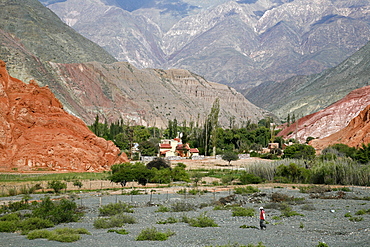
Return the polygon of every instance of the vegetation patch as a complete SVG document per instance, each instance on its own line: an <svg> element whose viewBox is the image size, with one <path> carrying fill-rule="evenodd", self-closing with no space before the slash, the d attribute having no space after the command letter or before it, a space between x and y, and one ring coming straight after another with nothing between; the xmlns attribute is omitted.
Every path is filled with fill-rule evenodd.
<svg viewBox="0 0 370 247"><path fill-rule="evenodd" d="M173 224L179 222L179 220L173 217L170 217L165 220L159 221L158 220L157 224Z"/></svg>
<svg viewBox="0 0 370 247"><path fill-rule="evenodd" d="M51 231L44 229L38 230L34 230L30 232L27 234L27 238L31 240L39 238L44 238L50 240L62 242L73 242L77 241L81 238L80 234L90 234L86 229L82 228L77 229L67 228L59 228Z"/></svg>
<svg viewBox="0 0 370 247"><path fill-rule="evenodd" d="M125 235L129 234L129 232L127 230L123 229L117 229L119 230L113 229L109 229L107 232L109 233L114 232L118 234Z"/></svg>
<svg viewBox="0 0 370 247"><path fill-rule="evenodd" d="M249 217L253 217L255 214L255 210L252 208L235 207L233 207L232 210L232 216L238 216Z"/></svg>
<svg viewBox="0 0 370 247"><path fill-rule="evenodd" d="M244 195L245 194L250 194L254 193L259 192L259 189L255 187L251 186L248 186L244 187L238 187L234 189L234 193L236 194L240 194Z"/></svg>
<svg viewBox="0 0 370 247"><path fill-rule="evenodd" d="M102 216L110 216L123 213L133 213L134 211L132 208L134 207L130 205L125 203L120 202L118 203L110 203L106 205L99 208L99 215Z"/></svg>
<svg viewBox="0 0 370 247"><path fill-rule="evenodd" d="M154 227L150 228L147 228L141 231L139 235L137 236L136 241L164 241L168 239L168 237L169 237L175 234L173 231L169 230L166 232L161 232L159 231Z"/></svg>
<svg viewBox="0 0 370 247"><path fill-rule="evenodd" d="M123 214L118 214L107 218L99 218L95 220L93 224L95 228L102 228L104 229L116 227L121 227L125 224L132 224L136 223L135 217Z"/></svg>

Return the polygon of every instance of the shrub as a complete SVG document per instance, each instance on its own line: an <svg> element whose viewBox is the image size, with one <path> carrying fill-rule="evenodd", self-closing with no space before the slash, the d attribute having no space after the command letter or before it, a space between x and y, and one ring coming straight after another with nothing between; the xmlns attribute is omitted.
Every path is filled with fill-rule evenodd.
<svg viewBox="0 0 370 247"><path fill-rule="evenodd" d="M49 238L52 234L52 232L48 230L42 229L40 230L35 230L31 231L27 234L27 238L31 240L41 238L49 239Z"/></svg>
<svg viewBox="0 0 370 247"><path fill-rule="evenodd" d="M111 233L109 232L114 232L118 234L125 235L129 234L129 232L127 230L123 229L116 230L114 229L110 229L106 232Z"/></svg>
<svg viewBox="0 0 370 247"><path fill-rule="evenodd" d="M195 218L191 218L189 222L187 223L191 226L196 227L218 227L218 224L215 223L213 219L210 218L204 214L201 214L201 215Z"/></svg>
<svg viewBox="0 0 370 247"><path fill-rule="evenodd" d="M157 224L170 224L177 223L179 220L173 217L171 217L167 218L168 219L162 221L158 221Z"/></svg>
<svg viewBox="0 0 370 247"><path fill-rule="evenodd" d="M358 222L363 220L363 217L350 217L349 220L353 222Z"/></svg>
<svg viewBox="0 0 370 247"><path fill-rule="evenodd" d="M330 246L325 243L321 242L318 242L320 243L316 246L319 247L328 247Z"/></svg>
<svg viewBox="0 0 370 247"><path fill-rule="evenodd" d="M290 207L288 207L284 209L280 212L282 212L282 216L286 217L297 216L304 216L304 215L292 210Z"/></svg>
<svg viewBox="0 0 370 247"><path fill-rule="evenodd" d="M49 220L45 219L38 218L32 217L33 218L29 218L22 221L20 223L18 226L22 231L22 234L27 234L29 231L38 229L49 228L54 226L54 223Z"/></svg>
<svg viewBox="0 0 370 247"><path fill-rule="evenodd" d="M243 173L239 178L240 182L243 184L258 184L263 182L263 179L260 177L250 173L244 172Z"/></svg>
<svg viewBox="0 0 370 247"><path fill-rule="evenodd" d="M169 212L170 210L168 207L161 205L159 207L155 212Z"/></svg>
<svg viewBox="0 0 370 247"><path fill-rule="evenodd" d="M252 208L235 207L233 208L232 209L232 216L236 216L253 217L255 214L255 210Z"/></svg>
<svg viewBox="0 0 370 247"><path fill-rule="evenodd" d="M77 208L77 204L75 202L64 199L55 202L51 201L49 197L42 199L42 202L36 205L32 213L34 217L52 220L51 221L56 224L72 222L76 222L82 215L82 213L78 212Z"/></svg>
<svg viewBox="0 0 370 247"><path fill-rule="evenodd" d="M18 229L17 228L18 221L0 221L0 232L14 232Z"/></svg>
<svg viewBox="0 0 370 247"><path fill-rule="evenodd" d="M307 204L302 206L301 207L302 210L311 211L316 210L315 206L311 204Z"/></svg>
<svg viewBox="0 0 370 247"><path fill-rule="evenodd" d="M0 221L19 221L20 219L18 215L19 214L13 213L9 214L7 214L1 217L0 216Z"/></svg>
<svg viewBox="0 0 370 247"><path fill-rule="evenodd" d="M243 187L235 188L235 189L234 193L237 194L250 194L254 193L259 192L259 189L255 187L251 186L249 186L242 188Z"/></svg>
<svg viewBox="0 0 370 247"><path fill-rule="evenodd" d="M352 215L348 212L343 216L346 217L352 217Z"/></svg>
<svg viewBox="0 0 370 247"><path fill-rule="evenodd" d="M110 216L126 212L127 213L133 213L132 206L129 205L125 203L120 202L118 203L110 203L107 205L103 206L100 208L99 209L99 215L102 216Z"/></svg>
<svg viewBox="0 0 370 247"><path fill-rule="evenodd" d="M115 215L109 218L100 218L95 220L93 225L94 225L95 228L103 228L103 229L115 227L122 227L125 223L129 224L133 224L137 222L136 221L134 217L123 214L117 214L119 215Z"/></svg>
<svg viewBox="0 0 370 247"><path fill-rule="evenodd" d="M356 215L363 215L367 213L367 211L363 209L362 210L358 210L355 214Z"/></svg>
<svg viewBox="0 0 370 247"><path fill-rule="evenodd" d="M147 228L141 231L141 233L137 236L136 241L163 241L168 239L168 237L174 235L175 233L169 230L166 232L160 232L154 227L150 228Z"/></svg>
<svg viewBox="0 0 370 247"><path fill-rule="evenodd" d="M174 212L181 212L192 211L196 209L195 205L189 203L183 202L178 202L171 205L171 211Z"/></svg>
<svg viewBox="0 0 370 247"><path fill-rule="evenodd" d="M48 183L48 188L49 188L53 189L55 193L59 193L62 190L67 188L67 184L57 180L54 180Z"/></svg>

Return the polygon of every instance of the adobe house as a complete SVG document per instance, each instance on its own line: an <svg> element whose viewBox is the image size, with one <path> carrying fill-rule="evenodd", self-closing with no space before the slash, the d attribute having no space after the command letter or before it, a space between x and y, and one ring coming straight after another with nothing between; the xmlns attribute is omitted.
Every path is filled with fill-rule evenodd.
<svg viewBox="0 0 370 247"><path fill-rule="evenodd" d="M196 148L190 148L188 143L184 144L183 145L180 138L174 138L176 139L168 140L162 140L160 144L159 145L159 157L169 157L173 156L186 157L199 156L199 150Z"/></svg>

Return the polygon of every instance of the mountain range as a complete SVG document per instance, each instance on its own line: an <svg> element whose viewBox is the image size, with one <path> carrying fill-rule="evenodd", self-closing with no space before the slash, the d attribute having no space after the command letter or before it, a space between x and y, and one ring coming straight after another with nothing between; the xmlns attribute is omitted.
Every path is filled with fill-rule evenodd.
<svg viewBox="0 0 370 247"><path fill-rule="evenodd" d="M132 64L125 62L119 62L101 47L90 41L65 24L52 12L36 0L16 1L12 0L0 1L0 58L5 61L10 75L26 82L32 79L41 86L48 86L51 90L62 103L64 110L77 116L88 124L92 124L97 114L102 119L106 118L109 122L122 119L133 124L139 124L162 127L166 126L169 120L177 119L178 122L203 121L209 113L213 103L219 97L221 110L220 115L220 122L222 126L229 126L232 119L235 124L240 124L249 120L255 122L264 117L267 112L253 105L234 89L222 84L209 82L200 76L186 70L136 69Z"/></svg>
<svg viewBox="0 0 370 247"><path fill-rule="evenodd" d="M192 0L58 0L41 1L66 23L87 38L97 43L120 61L127 61L139 68L175 68L186 69L202 76L208 80L232 86L249 97L248 91L259 84L280 82L296 75L309 75L337 65L368 42L370 35L370 6L368 0L213 0L200 1ZM254 101L257 105L262 106L259 101Z"/></svg>

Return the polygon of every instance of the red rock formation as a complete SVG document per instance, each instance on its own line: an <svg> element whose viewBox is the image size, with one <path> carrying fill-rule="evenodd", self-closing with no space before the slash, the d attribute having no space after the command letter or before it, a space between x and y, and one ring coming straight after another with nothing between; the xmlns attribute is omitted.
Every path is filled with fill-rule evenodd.
<svg viewBox="0 0 370 247"><path fill-rule="evenodd" d="M351 120L349 124L343 129L325 138L321 139L316 139L311 141L310 144L319 152L326 147L333 144L340 143L345 144L351 147L357 147L355 148L361 147L362 144L366 144L370 143L370 105L368 105L358 116Z"/></svg>
<svg viewBox="0 0 370 247"><path fill-rule="evenodd" d="M32 80L28 85L17 79L10 77L7 71L5 62L0 61L0 171L9 171L13 170L24 171L46 170L59 171L74 171L78 172L89 171L100 171L109 169L112 164L129 161L125 155L119 156L120 150L111 141L107 141L94 135L88 128L83 121L65 112L61 103L47 87L40 87Z"/></svg>
<svg viewBox="0 0 370 247"><path fill-rule="evenodd" d="M287 138L297 138L301 143L305 142L307 137L312 137L321 139L331 135L346 127L352 119L358 115L366 106L370 104L370 86L366 86L355 90L348 94L347 96L326 108L318 112L311 114L299 119L297 123L292 124L287 128L283 129L278 135Z"/></svg>

